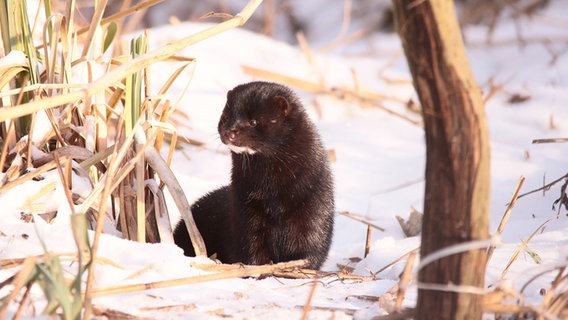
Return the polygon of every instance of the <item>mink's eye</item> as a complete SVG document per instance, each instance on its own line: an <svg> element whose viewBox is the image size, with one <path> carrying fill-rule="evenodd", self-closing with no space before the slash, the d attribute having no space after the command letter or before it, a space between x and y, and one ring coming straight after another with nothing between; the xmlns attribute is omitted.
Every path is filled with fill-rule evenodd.
<svg viewBox="0 0 568 320"><path fill-rule="evenodd" d="M252 127L256 127L258 123L257 124L257 120L253 119L252 119L250 120L249 121L249 125Z"/></svg>

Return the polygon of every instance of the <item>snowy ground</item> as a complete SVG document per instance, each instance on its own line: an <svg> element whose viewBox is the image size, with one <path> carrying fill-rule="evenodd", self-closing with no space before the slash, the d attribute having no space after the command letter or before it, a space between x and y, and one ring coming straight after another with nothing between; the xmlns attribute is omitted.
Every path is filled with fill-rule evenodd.
<svg viewBox="0 0 568 320"><path fill-rule="evenodd" d="M521 33L528 40L524 46L518 46L514 22L503 22L494 33L492 45L487 44L486 28L470 27L465 31L472 68L484 92L490 92L490 80L503 87L485 105L490 125L492 155L491 234L495 231L520 176L527 177L522 192L533 190L567 173L568 144L530 144L536 138L568 137L568 87L567 24L561 15L568 7L561 1L553 1L549 8L532 19L520 19ZM406 238L395 219L396 214L407 217L412 207L421 210L423 201L425 150L423 131L420 127L377 108L365 108L356 102L298 91L318 126L327 148L335 151L337 160L332 164L336 182L336 206L338 211L348 211L385 228L385 232L374 231L370 255L357 263L349 258L363 258L366 226L341 215L337 215L334 239L328 260L322 270L338 271L338 264L353 266L355 274L370 275L419 245L419 237ZM187 126L178 127L180 133L207 142L204 148L187 147L175 154L172 168L192 202L208 191L229 181L230 154L219 141L216 128L227 90L238 84L255 79L243 72L242 65L260 68L315 82L323 79L327 87L354 88L354 73L360 86L366 90L399 98L416 100L397 35L379 33L341 53L316 55L312 64L300 49L244 30L233 30L191 47L179 54L198 58L194 70L185 77L192 78L189 90L178 107L190 116ZM270 278L262 279L233 279L95 298L96 307L118 310L141 317L161 319L180 318L292 319L299 318L312 288L311 281ZM205 272L188 266L195 259L184 257L180 249L171 244L140 244L105 235L98 254L111 262L97 266L96 286L100 288L194 276ZM75 248L66 215L50 225L38 221L35 226L20 220L21 209L26 198L48 182L57 180L56 173L39 182L31 182L0 196L0 202L4 207L0 224L0 259L19 258L43 253L39 238L54 252L74 252ZM315 292L310 319L366 319L386 313L379 303L358 298L384 295L395 285L405 264L404 259L376 276L379 280L361 283L323 278ZM539 192L519 199L502 237L504 244L496 250L487 272L487 285L494 285L514 251L543 223L558 214L550 207L560 193L560 183L545 193ZM529 248L543 260L539 265L525 252L516 260L506 278L517 291L531 278L566 259L568 252L568 222L565 209L529 242ZM207 25L188 23L152 29L150 33L154 48L202 29ZM532 282L523 293L529 304L537 305L541 298L538 290L549 287L553 274L549 273ZM173 69L163 64L153 66L153 84L164 81ZM383 105L418 121L419 116L409 111L399 102L388 100ZM38 313L46 305L41 292L37 287L31 296ZM55 194L46 204L63 208L68 204ZM517 104L507 102L513 94L526 95L531 99ZM415 305L416 291L410 290L404 304L409 307ZM180 82L170 93L173 101L182 92L184 84ZM18 270L0 270L0 281ZM0 296L6 295L10 287L0 288ZM16 312L17 305L12 305L9 312ZM540 41L549 38L565 41Z"/></svg>

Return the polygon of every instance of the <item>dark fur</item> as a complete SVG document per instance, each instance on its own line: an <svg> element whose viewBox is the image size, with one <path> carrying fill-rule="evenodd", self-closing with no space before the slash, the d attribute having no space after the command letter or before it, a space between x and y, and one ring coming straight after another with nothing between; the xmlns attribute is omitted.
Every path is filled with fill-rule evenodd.
<svg viewBox="0 0 568 320"><path fill-rule="evenodd" d="M222 142L232 147L232 167L231 184L204 196L192 206L192 213L203 236L209 254L217 253L219 260L226 263L242 262L246 264L266 264L307 258L310 268L319 269L325 260L331 243L334 215L333 181L326 154L317 132L294 93L286 87L275 83L252 82L236 87L227 94L227 102L218 125L218 129ZM186 255L194 255L185 224L181 220L174 232L175 243L183 248ZM246 148L244 153L236 147Z"/></svg>

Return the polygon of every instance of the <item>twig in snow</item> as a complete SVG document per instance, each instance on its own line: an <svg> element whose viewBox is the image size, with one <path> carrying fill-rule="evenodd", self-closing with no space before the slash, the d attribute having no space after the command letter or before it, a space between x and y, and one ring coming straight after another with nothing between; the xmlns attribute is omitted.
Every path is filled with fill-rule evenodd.
<svg viewBox="0 0 568 320"><path fill-rule="evenodd" d="M396 300L395 307L397 311L402 311L402 303L404 299L405 293L406 295L406 290L412 279L412 269L414 265L414 261L417 253L416 251L412 251L407 261L406 265L402 274L400 278Z"/></svg>
<svg viewBox="0 0 568 320"><path fill-rule="evenodd" d="M365 247L364 258L365 256L366 258L370 251L371 242L371 238L372 230L370 225L367 225L366 240L365 245Z"/></svg>
<svg viewBox="0 0 568 320"><path fill-rule="evenodd" d="M528 245L528 244L533 237L541 231L548 222L556 218L557 217L553 217L548 219L539 226L526 240L522 240L521 244L513 254L507 264L505 268L502 272L498 280L498 281L502 281L505 277L514 261L516 260L522 250L527 249ZM538 263L540 259L538 256L533 256L533 259Z"/></svg>
<svg viewBox="0 0 568 320"><path fill-rule="evenodd" d="M532 142L532 144L552 143L561 143L568 142L568 138L551 138L547 139L534 139Z"/></svg>
<svg viewBox="0 0 568 320"><path fill-rule="evenodd" d="M273 276L292 279L311 279L334 278L341 281L348 280L362 282L374 281L377 278L366 276L355 275L343 272L331 272L308 269L291 269L289 270L277 270L271 273ZM200 264L192 263L191 265L204 271L217 272L225 272L243 269L241 264Z"/></svg>
<svg viewBox="0 0 568 320"><path fill-rule="evenodd" d="M364 220L364 219L358 217L346 211L342 211L338 213L340 214L347 217L357 221L363 223L376 229L384 232L387 230L383 228Z"/></svg>
<svg viewBox="0 0 568 320"><path fill-rule="evenodd" d="M504 215L501 220L494 237L500 237L502 234L505 226L509 218L513 208L519 195L520 190L524 182L525 178L521 176L510 201ZM491 259L493 253L495 249L495 245L491 245L488 250L486 264L488 265Z"/></svg>
<svg viewBox="0 0 568 320"><path fill-rule="evenodd" d="M563 176L553 181L552 182L542 186L542 187L535 189L520 195L516 198L521 198L523 197L539 191L546 191L550 189L550 187L564 179L568 179L568 173Z"/></svg>
<svg viewBox="0 0 568 320"><path fill-rule="evenodd" d="M301 267L306 264L306 260L296 260L294 261L280 263L272 265L248 266L242 265L238 269L230 271L210 274L206 275L170 280L139 284L129 285L100 289L96 289L91 292L93 296L111 295L114 294L129 293L153 289L184 285L233 278L239 278L262 274L270 274L279 271Z"/></svg>
<svg viewBox="0 0 568 320"><path fill-rule="evenodd" d="M395 264L399 262L406 257L417 253L420 248L421 247L418 247L408 252L396 259L392 262L388 264L379 270L377 272L373 273L373 277L375 277L382 272L389 268Z"/></svg>
<svg viewBox="0 0 568 320"><path fill-rule="evenodd" d="M313 300L314 295L315 297L315 292L318 285L318 281L314 281L312 284L312 288L309 295L305 305L303 307L302 320L307 320L308 318L309 313L312 307L311 305Z"/></svg>

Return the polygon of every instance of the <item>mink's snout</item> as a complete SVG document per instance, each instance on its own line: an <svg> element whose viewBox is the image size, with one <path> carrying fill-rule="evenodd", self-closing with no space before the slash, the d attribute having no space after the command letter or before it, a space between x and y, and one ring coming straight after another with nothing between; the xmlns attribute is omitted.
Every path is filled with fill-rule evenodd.
<svg viewBox="0 0 568 320"><path fill-rule="evenodd" d="M221 138L222 142L226 144L229 143L235 143L238 137L239 133L240 132L236 129L226 129L221 131Z"/></svg>
<svg viewBox="0 0 568 320"><path fill-rule="evenodd" d="M237 136L237 131L235 130L231 130L226 133L227 137L227 138L230 142L234 142Z"/></svg>

